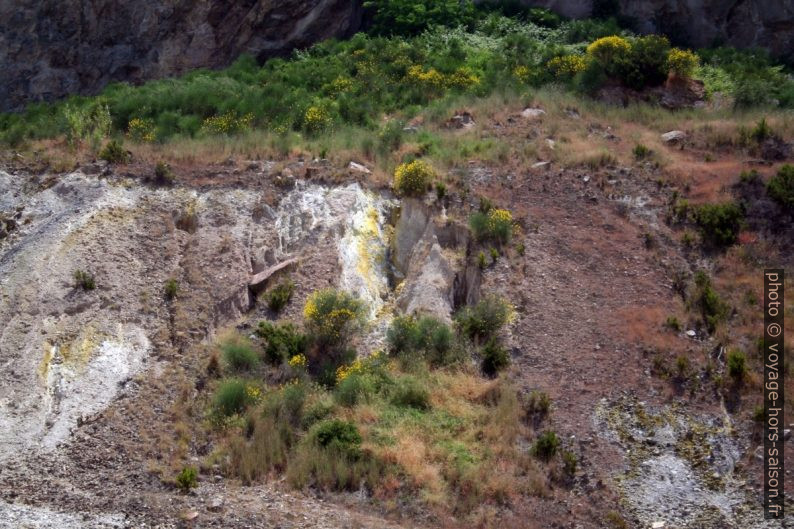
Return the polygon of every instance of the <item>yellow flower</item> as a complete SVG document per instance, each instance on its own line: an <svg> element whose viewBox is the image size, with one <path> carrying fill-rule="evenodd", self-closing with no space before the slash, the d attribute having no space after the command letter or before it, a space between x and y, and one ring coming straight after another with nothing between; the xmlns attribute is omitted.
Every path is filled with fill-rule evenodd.
<svg viewBox="0 0 794 529"><path fill-rule="evenodd" d="M155 126L153 121L149 119L134 118L128 122L128 130L127 134L130 139L134 141L145 142L153 142L155 139Z"/></svg>
<svg viewBox="0 0 794 529"><path fill-rule="evenodd" d="M202 125L202 130L211 134L227 134L242 131L250 128L253 118L253 114L249 113L238 118L232 111L225 114L213 116L205 119Z"/></svg>
<svg viewBox="0 0 794 529"><path fill-rule="evenodd" d="M699 63L699 57L694 53L688 50L684 50L677 48L673 48L669 51L667 61L669 70L680 77L687 78L691 77L692 74Z"/></svg>
<svg viewBox="0 0 794 529"><path fill-rule="evenodd" d="M295 368L305 368L307 365L307 360L304 354L299 354L293 356L288 362L288 366Z"/></svg>
<svg viewBox="0 0 794 529"><path fill-rule="evenodd" d="M394 178L394 188L399 192L406 195L420 195L425 192L429 183L436 175L432 168L425 162L421 160L416 160L409 163L405 163L398 166L395 171Z"/></svg>
<svg viewBox="0 0 794 529"><path fill-rule="evenodd" d="M480 78L466 68L460 68L448 76L447 75L446 84L455 88L468 88L479 84Z"/></svg>
<svg viewBox="0 0 794 529"><path fill-rule="evenodd" d="M331 122L331 117L329 113L325 108L318 106L310 106L306 111L304 117L304 124L307 130L311 132L318 132L326 128Z"/></svg>
<svg viewBox="0 0 794 529"><path fill-rule="evenodd" d="M560 79L569 79L585 69L586 63L584 57L577 55L567 55L555 57L549 61L548 66L549 68L555 76Z"/></svg>
<svg viewBox="0 0 794 529"><path fill-rule="evenodd" d="M248 397L252 401L258 401L261 396L261 389L255 386L250 385L246 387L246 393Z"/></svg>
<svg viewBox="0 0 794 529"><path fill-rule="evenodd" d="M628 40L618 36L610 36L598 39L589 45L586 51L588 55L593 57L603 64L611 64L617 59L625 56L631 51L631 45Z"/></svg>
<svg viewBox="0 0 794 529"><path fill-rule="evenodd" d="M523 83L528 83L531 78L531 71L529 67L522 65L516 67L513 71L513 75Z"/></svg>
<svg viewBox="0 0 794 529"><path fill-rule="evenodd" d="M446 83L443 75L432 67L426 71L424 69L421 65L414 65L409 68L406 76L408 80L424 87L425 88L437 91L443 89Z"/></svg>

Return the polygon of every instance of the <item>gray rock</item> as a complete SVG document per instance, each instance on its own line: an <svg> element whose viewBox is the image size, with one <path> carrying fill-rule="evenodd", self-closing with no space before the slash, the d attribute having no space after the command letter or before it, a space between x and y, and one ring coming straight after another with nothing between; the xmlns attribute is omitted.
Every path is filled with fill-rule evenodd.
<svg viewBox="0 0 794 529"><path fill-rule="evenodd" d="M532 119L536 119L541 117L546 114L545 110L538 108L526 108L521 112L521 116L525 118Z"/></svg>
<svg viewBox="0 0 794 529"><path fill-rule="evenodd" d="M223 509L224 501L222 497L216 496L211 499L206 508L211 512L219 512Z"/></svg>
<svg viewBox="0 0 794 529"><path fill-rule="evenodd" d="M361 164L351 161L348 166L348 168L354 171L359 172L366 174L371 174L371 171L365 166Z"/></svg>
<svg viewBox="0 0 794 529"><path fill-rule="evenodd" d="M661 135L661 139L666 143L671 144L682 142L686 137L686 133L682 131L678 130L674 130Z"/></svg>

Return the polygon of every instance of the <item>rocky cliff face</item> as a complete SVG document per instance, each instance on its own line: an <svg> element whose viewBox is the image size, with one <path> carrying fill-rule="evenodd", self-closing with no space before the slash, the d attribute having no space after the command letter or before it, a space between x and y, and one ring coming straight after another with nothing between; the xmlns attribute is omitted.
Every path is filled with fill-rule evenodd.
<svg viewBox="0 0 794 529"><path fill-rule="evenodd" d="M133 82L174 75L198 67L220 67L228 64L245 51L261 58L279 55L326 38L343 36L358 29L361 15L359 2L346 0L161 0L121 2L117 0L21 0L13 2L0 2L0 69L3 73L0 83L0 110L16 109L27 102L54 99L72 93L94 93L109 82L122 80Z"/></svg>
<svg viewBox="0 0 794 529"><path fill-rule="evenodd" d="M769 49L774 55L790 62L794 59L794 0L642 0L524 0L525 4L546 7L566 16L580 18L591 16L594 11L611 12L633 19L636 29L642 32L664 32L677 41L693 46L708 46L717 43L724 43L739 47L761 47Z"/></svg>

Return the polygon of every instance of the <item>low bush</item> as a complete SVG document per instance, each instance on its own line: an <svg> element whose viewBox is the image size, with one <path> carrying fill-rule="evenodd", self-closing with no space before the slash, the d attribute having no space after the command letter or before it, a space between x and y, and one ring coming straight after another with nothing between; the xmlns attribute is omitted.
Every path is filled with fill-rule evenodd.
<svg viewBox="0 0 794 529"><path fill-rule="evenodd" d="M271 310L277 313L279 312L288 304L292 297L296 285L291 280L286 279L265 293L265 299L268 306Z"/></svg>
<svg viewBox="0 0 794 529"><path fill-rule="evenodd" d="M406 196L421 196L426 192L429 186L436 176L435 172L430 165L421 160L416 160L411 162L402 164L397 167L394 174L394 189L399 193Z"/></svg>
<svg viewBox="0 0 794 529"><path fill-rule="evenodd" d="M154 180L156 184L165 186L172 185L174 181L174 175L172 170L169 164L165 162L161 161L156 164L154 172Z"/></svg>
<svg viewBox="0 0 794 529"><path fill-rule="evenodd" d="M423 358L435 367L451 364L460 360L460 355L456 354L452 329L444 323L430 316L422 316L418 318L413 316L403 316L395 318L387 332L386 336L390 354L409 361L414 360L416 356Z"/></svg>
<svg viewBox="0 0 794 529"><path fill-rule="evenodd" d="M467 337L474 340L487 339L496 335L504 325L508 323L513 313L513 309L507 301L495 295L487 295L479 302L472 306L466 306L455 315L455 321L462 334Z"/></svg>
<svg viewBox="0 0 794 529"><path fill-rule="evenodd" d="M728 373L732 378L738 382L742 381L746 375L747 371L746 358L745 353L737 349L731 349L727 355L727 363Z"/></svg>
<svg viewBox="0 0 794 529"><path fill-rule="evenodd" d="M191 489L196 487L198 483L198 473L196 468L188 466L183 468L177 475L175 479L176 484L179 489L186 493Z"/></svg>
<svg viewBox="0 0 794 529"><path fill-rule="evenodd" d="M248 339L236 335L228 337L222 341L219 347L224 361L227 367L235 371L249 371L256 367L259 362L259 356Z"/></svg>
<svg viewBox="0 0 794 529"><path fill-rule="evenodd" d="M375 392L376 388L374 381L369 375L356 373L345 377L338 383L334 390L334 395L336 400L341 406L352 407L362 403L370 401Z"/></svg>
<svg viewBox="0 0 794 529"><path fill-rule="evenodd" d="M241 413L245 411L247 407L255 401L254 396L245 382L237 379L229 379L221 382L215 392L213 399L213 408L216 414L222 417L226 417Z"/></svg>
<svg viewBox="0 0 794 529"><path fill-rule="evenodd" d="M482 360L481 369L485 375L492 377L510 365L510 357L508 351L494 338L490 338L482 349Z"/></svg>
<svg viewBox="0 0 794 529"><path fill-rule="evenodd" d="M634 155L635 159L639 160L644 159L650 156L652 152L649 148L642 144L636 144L632 151L633 155Z"/></svg>
<svg viewBox="0 0 794 529"><path fill-rule="evenodd" d="M539 391L532 391L529 395L525 407L527 415L540 418L546 417L549 413L551 405L551 400L547 393Z"/></svg>
<svg viewBox="0 0 794 529"><path fill-rule="evenodd" d="M688 50L684 50L677 48L672 48L667 55L667 66L670 71L679 77L687 79L692 77L699 64L699 57L694 53Z"/></svg>
<svg viewBox="0 0 794 529"><path fill-rule="evenodd" d="M396 406L412 408L419 410L426 410L430 408L430 397L427 389L417 377L405 376L396 381L392 390L391 403Z"/></svg>
<svg viewBox="0 0 794 529"><path fill-rule="evenodd" d="M740 206L732 202L720 204L704 204L694 209L693 217L700 229L702 239L715 247L724 247L732 245L736 242L744 218L744 214Z"/></svg>
<svg viewBox="0 0 794 529"><path fill-rule="evenodd" d="M263 339L265 343L264 349L265 357L270 363L276 365L288 361L297 356L304 355L307 349L308 339L306 335L300 332L296 326L290 323L273 324L273 323L266 321L259 322L256 332L257 336Z"/></svg>
<svg viewBox="0 0 794 529"><path fill-rule="evenodd" d="M769 181L767 185L767 194L782 206L789 211L794 212L794 165L786 164L781 167L777 173Z"/></svg>
<svg viewBox="0 0 794 529"><path fill-rule="evenodd" d="M695 275L695 292L691 301L694 306L700 313L704 323L709 332L714 332L718 324L725 320L729 314L730 308L728 304L723 301L719 295L714 289L708 276L704 271L698 271Z"/></svg>
<svg viewBox="0 0 794 529"><path fill-rule="evenodd" d="M130 156L128 152L124 149L122 144L117 140L110 140L99 153L99 158L113 164L123 164L129 162Z"/></svg>
<svg viewBox="0 0 794 529"><path fill-rule="evenodd" d="M511 212L505 209L491 208L486 212L480 211L475 213L470 216L469 223L470 228L475 239L479 242L483 242L489 240L497 243L504 244L508 243L512 235L513 229L513 220Z"/></svg>
<svg viewBox="0 0 794 529"><path fill-rule="evenodd" d="M357 452L362 440L361 436L357 428L353 423L337 419L334 419L321 422L314 427L310 437L320 446L326 448L338 448L346 452Z"/></svg>
<svg viewBox="0 0 794 529"><path fill-rule="evenodd" d="M87 291L94 290L96 286L94 275L84 270L76 270L73 272L73 276L75 283L75 288L80 289Z"/></svg>
<svg viewBox="0 0 794 529"><path fill-rule="evenodd" d="M539 459L545 461L549 461L555 456L560 445L560 440L554 431L545 431L536 440L531 449L533 455Z"/></svg>
<svg viewBox="0 0 794 529"><path fill-rule="evenodd" d="M307 330L314 341L322 347L331 347L346 343L350 337L363 323L366 313L366 309L362 301L343 291L332 289L325 289L313 293L308 299L304 307L304 317Z"/></svg>
<svg viewBox="0 0 794 529"><path fill-rule="evenodd" d="M164 287L164 295L167 300L172 300L176 298L179 290L179 285L176 279L170 278L165 282Z"/></svg>

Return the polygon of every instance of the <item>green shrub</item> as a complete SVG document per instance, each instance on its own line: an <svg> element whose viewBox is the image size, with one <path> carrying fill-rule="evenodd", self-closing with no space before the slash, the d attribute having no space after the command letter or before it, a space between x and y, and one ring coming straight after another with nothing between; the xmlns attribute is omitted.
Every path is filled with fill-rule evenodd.
<svg viewBox="0 0 794 529"><path fill-rule="evenodd" d="M265 357L272 365L280 364L298 355L305 354L307 348L308 340L307 336L299 331L297 327L290 323L274 324L267 321L261 321L257 327L256 334L265 341Z"/></svg>
<svg viewBox="0 0 794 529"><path fill-rule="evenodd" d="M767 139L773 136L773 132L771 128L767 123L766 119L762 118L755 126L750 133L750 137L757 143L761 143Z"/></svg>
<svg viewBox="0 0 794 529"><path fill-rule="evenodd" d="M213 407L216 413L223 417L227 417L233 415L242 413L253 401L252 395L248 393L248 388L245 382L235 379L229 379L221 382L214 394L213 401Z"/></svg>
<svg viewBox="0 0 794 529"><path fill-rule="evenodd" d="M465 307L456 314L455 320L462 334L472 339L486 339L496 335L499 331L511 318L513 311L509 303L496 295L488 295L475 305Z"/></svg>
<svg viewBox="0 0 794 529"><path fill-rule="evenodd" d="M692 77L692 76L699 64L699 57L694 53L688 50L682 50L678 48L674 48L669 51L667 58L667 66L669 70L679 77L687 79Z"/></svg>
<svg viewBox="0 0 794 529"><path fill-rule="evenodd" d="M81 289L87 291L94 290L96 287L95 279L93 275L87 271L81 270L74 270L73 276L75 283L75 288Z"/></svg>
<svg viewBox="0 0 794 529"><path fill-rule="evenodd" d="M189 466L183 468L178 474L175 479L176 484L179 489L186 493L191 489L196 487L198 483L197 482L198 473L196 468Z"/></svg>
<svg viewBox="0 0 794 529"><path fill-rule="evenodd" d="M486 343L482 350L482 361L481 368L484 374L488 376L494 376L510 364L510 356L506 349L495 339L491 338Z"/></svg>
<svg viewBox="0 0 794 529"><path fill-rule="evenodd" d="M656 86L664 82L668 76L670 43L666 37L658 35L649 35L632 39L631 48L627 61L622 64L618 63L617 67L622 81L628 86L639 89L649 86Z"/></svg>
<svg viewBox="0 0 794 529"><path fill-rule="evenodd" d="M295 285L292 281L287 279L279 283L278 285L266 292L265 297L268 307L273 311L277 313L279 312L288 304L292 297L295 287Z"/></svg>
<svg viewBox="0 0 794 529"><path fill-rule="evenodd" d="M375 34L398 35L414 35L433 25L452 26L465 25L473 22L475 15L474 4L469 0L371 0L364 2L364 6L374 10L372 30Z"/></svg>
<svg viewBox="0 0 794 529"><path fill-rule="evenodd" d="M119 164L129 163L129 153L125 150L120 142L116 140L110 140L99 153L99 158L105 160L110 163Z"/></svg>
<svg viewBox="0 0 794 529"><path fill-rule="evenodd" d="M170 165L165 162L161 161L156 164L154 174L155 172L155 182L159 185L172 185L174 181L174 175Z"/></svg>
<svg viewBox="0 0 794 529"><path fill-rule="evenodd" d="M410 360L414 358L414 353L425 359L433 366L445 366L460 360L454 349L452 330L444 323L430 316L422 316L418 318L411 316L396 317L387 332L386 336L390 354Z"/></svg>
<svg viewBox="0 0 794 529"><path fill-rule="evenodd" d="M561 443L555 432L551 431L545 431L537 438L531 449L533 455L539 459L544 461L548 461L554 457Z"/></svg>
<svg viewBox="0 0 794 529"><path fill-rule="evenodd" d="M259 364L259 357L249 340L240 336L234 336L226 339L219 346L224 360L228 368L237 371L249 371Z"/></svg>
<svg viewBox="0 0 794 529"><path fill-rule="evenodd" d="M486 255L483 251L478 252L477 263L478 267L480 270L484 270L487 266L488 265Z"/></svg>
<svg viewBox="0 0 794 529"><path fill-rule="evenodd" d="M346 343L350 337L362 324L366 315L366 308L360 300L345 292L333 289L325 289L313 293L307 301L304 307L304 316L307 330L312 338L321 346L330 347Z"/></svg>
<svg viewBox="0 0 794 529"><path fill-rule="evenodd" d="M665 322L665 326L670 329L676 332L680 332L682 328L681 324L676 316L668 316Z"/></svg>
<svg viewBox="0 0 794 529"><path fill-rule="evenodd" d="M342 406L351 407L369 401L375 392L375 385L371 377L365 374L351 374L340 381L334 389L334 395L337 402Z"/></svg>
<svg viewBox="0 0 794 529"><path fill-rule="evenodd" d="M775 200L788 210L794 211L794 165L787 164L782 166L778 172L769 181L767 185L767 192L771 198Z"/></svg>
<svg viewBox="0 0 794 529"><path fill-rule="evenodd" d="M633 149L633 154L636 159L639 160L646 158L651 155L652 151L649 148L642 144L637 144Z"/></svg>
<svg viewBox="0 0 794 529"><path fill-rule="evenodd" d="M164 289L164 293L165 297L168 301L175 299L177 295L179 290L179 284L175 279L171 278L165 282Z"/></svg>
<svg viewBox="0 0 794 529"><path fill-rule="evenodd" d="M728 351L727 360L728 373L735 381L742 381L746 375L747 371L746 360L746 356L742 351L735 349Z"/></svg>
<svg viewBox="0 0 794 529"><path fill-rule="evenodd" d="M578 461L576 455L572 452L563 449L562 454L563 468L563 472L566 478L570 479L574 477L576 473Z"/></svg>
<svg viewBox="0 0 794 529"><path fill-rule="evenodd" d="M551 401L547 393L539 391L532 391L529 396L527 401L526 408L527 414L541 418L547 416L550 410Z"/></svg>
<svg viewBox="0 0 794 529"><path fill-rule="evenodd" d="M429 185L436 176L435 172L430 165L421 160L416 160L411 162L402 164L397 167L394 174L394 189L399 193L406 196L421 196L426 192Z"/></svg>
<svg viewBox="0 0 794 529"><path fill-rule="evenodd" d="M396 406L413 408L420 410L426 410L430 408L429 393L427 389L418 378L406 376L401 378L396 382L392 391L391 403Z"/></svg>
<svg viewBox="0 0 794 529"><path fill-rule="evenodd" d="M298 381L294 381L286 384L278 390L268 393L263 400L262 410L264 416L272 417L276 423L283 423L288 424L293 428L297 428L303 424L303 413L307 398L308 391L306 385Z"/></svg>
<svg viewBox="0 0 794 529"><path fill-rule="evenodd" d="M74 146L87 139L94 151L98 148L102 140L110 133L112 122L108 105L100 100L95 100L81 106L70 103L65 104L61 110L63 118L66 124L66 137L69 144ZM105 159L101 154L100 158Z"/></svg>
<svg viewBox="0 0 794 529"><path fill-rule="evenodd" d="M720 204L705 204L696 208L693 213L694 220L698 224L703 240L708 242L717 247L723 247L733 245L736 241L743 222L744 215L741 207L733 202Z"/></svg>
<svg viewBox="0 0 794 529"><path fill-rule="evenodd" d="M727 318L730 308L720 297L711 284L711 280L704 271L698 271L695 275L696 290L692 302L700 312L704 323L710 332L714 332L716 326Z"/></svg>
<svg viewBox="0 0 794 529"><path fill-rule="evenodd" d="M487 212L480 211L471 215L469 221L469 226L475 239L479 242L490 240L502 244L506 244L510 240L513 230L513 220L511 212L504 209L490 208Z"/></svg>
<svg viewBox="0 0 794 529"><path fill-rule="evenodd" d="M338 448L348 452L357 450L361 443L362 439L355 424L345 421L337 419L333 419L320 422L313 428L312 437L319 446L326 448Z"/></svg>

